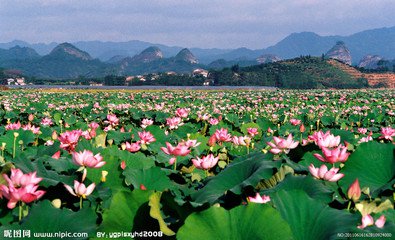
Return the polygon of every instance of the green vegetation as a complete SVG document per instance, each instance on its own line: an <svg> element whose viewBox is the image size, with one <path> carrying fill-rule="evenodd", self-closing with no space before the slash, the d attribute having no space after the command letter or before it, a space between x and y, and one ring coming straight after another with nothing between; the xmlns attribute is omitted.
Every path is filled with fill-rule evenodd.
<svg viewBox="0 0 395 240"><path fill-rule="evenodd" d="M213 80L215 85L249 85L272 86L290 89L294 88L299 89L326 88L357 88L368 87L368 83L365 79L355 80L349 75L332 65L322 58L307 56L301 56L301 57L289 60L246 67L239 67L237 64L230 68L226 68L222 70L215 71L211 71L210 75Z"/></svg>

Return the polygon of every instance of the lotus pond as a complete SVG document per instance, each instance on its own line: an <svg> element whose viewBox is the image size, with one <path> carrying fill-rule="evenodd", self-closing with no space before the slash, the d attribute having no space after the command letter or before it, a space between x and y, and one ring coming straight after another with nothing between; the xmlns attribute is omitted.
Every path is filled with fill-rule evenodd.
<svg viewBox="0 0 395 240"><path fill-rule="evenodd" d="M390 238L395 235L395 90L288 91L123 91L10 90L0 92L0 171L0 237L29 233L33 239L39 232L72 232L87 233L90 239L115 237L128 238L130 233L145 231L157 238L182 239L317 239Z"/></svg>

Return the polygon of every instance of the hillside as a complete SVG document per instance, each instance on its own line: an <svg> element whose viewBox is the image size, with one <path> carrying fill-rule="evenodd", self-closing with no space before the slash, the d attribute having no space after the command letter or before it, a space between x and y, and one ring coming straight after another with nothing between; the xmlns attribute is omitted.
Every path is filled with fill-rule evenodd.
<svg viewBox="0 0 395 240"><path fill-rule="evenodd" d="M210 72L210 77L212 78L215 85L250 85L273 86L283 88L295 88L299 89L312 88L351 88L368 87L367 82L362 79L357 79L348 73L328 61L336 61L315 57L306 56L293 59L258 65L247 67L239 67L236 65L232 67L217 71Z"/></svg>

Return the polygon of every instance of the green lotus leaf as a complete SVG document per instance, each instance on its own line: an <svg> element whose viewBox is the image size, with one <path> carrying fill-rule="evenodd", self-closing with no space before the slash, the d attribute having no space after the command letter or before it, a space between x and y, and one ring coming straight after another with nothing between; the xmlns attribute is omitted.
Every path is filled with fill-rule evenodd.
<svg viewBox="0 0 395 240"><path fill-rule="evenodd" d="M205 239L209 240L226 239L234 240L243 239L276 239L280 240L293 239L290 227L281 217L278 211L269 205L267 204L257 204L251 203L246 206L239 206L228 211L220 207L213 206L206 210L201 212L191 214L185 221L185 224L181 227L177 233L177 239Z"/></svg>

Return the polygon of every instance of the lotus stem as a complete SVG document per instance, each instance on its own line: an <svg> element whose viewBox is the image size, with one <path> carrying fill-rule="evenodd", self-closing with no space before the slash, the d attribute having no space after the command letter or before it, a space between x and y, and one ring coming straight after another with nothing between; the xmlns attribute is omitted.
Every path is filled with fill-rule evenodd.
<svg viewBox="0 0 395 240"><path fill-rule="evenodd" d="M351 199L348 203L347 211L350 211L351 203Z"/></svg>
<svg viewBox="0 0 395 240"><path fill-rule="evenodd" d="M177 158L176 156L174 163L174 169L176 172L177 168Z"/></svg>
<svg viewBox="0 0 395 240"><path fill-rule="evenodd" d="M13 149L13 158L15 158L16 154L16 142L17 136L18 135L14 134Z"/></svg>
<svg viewBox="0 0 395 240"><path fill-rule="evenodd" d="M19 200L19 223L21 221L22 217L22 215L23 211L21 202Z"/></svg>
<svg viewBox="0 0 395 240"><path fill-rule="evenodd" d="M205 173L205 177L208 177L208 170L206 168Z"/></svg>
<svg viewBox="0 0 395 240"><path fill-rule="evenodd" d="M83 203L83 197L80 197L80 201L79 206L80 204L80 209L82 209Z"/></svg>

